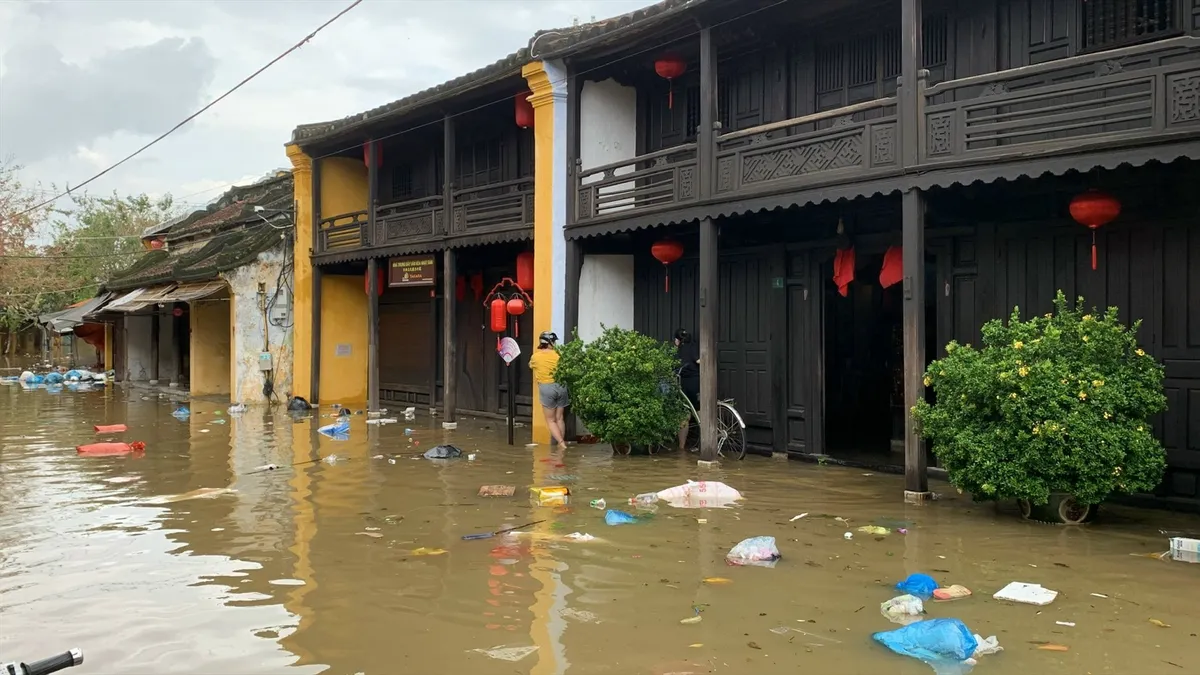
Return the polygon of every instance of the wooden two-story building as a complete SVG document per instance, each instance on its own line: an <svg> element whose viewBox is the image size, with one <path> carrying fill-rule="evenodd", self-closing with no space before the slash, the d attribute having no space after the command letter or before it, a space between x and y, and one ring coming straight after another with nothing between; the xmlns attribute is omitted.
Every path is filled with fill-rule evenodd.
<svg viewBox="0 0 1200 675"><path fill-rule="evenodd" d="M378 108L337 121L296 128L287 151L296 169L297 235L297 394L319 402L366 402L371 409L416 407L424 411L445 404L447 420L453 420L456 409L483 415L503 414L510 394L484 307L485 296L503 277L515 277L517 256L530 249L533 230L533 142L527 86L520 72L527 54L523 49L490 66ZM521 358L511 366L516 370L518 414L528 416L531 388L527 363L533 319L528 313L520 319Z"/></svg>
<svg viewBox="0 0 1200 675"><path fill-rule="evenodd" d="M926 452L904 414L924 392L920 375L951 339L978 343L979 328L990 318L1047 311L1057 288L1099 306L1116 305L1126 320L1142 320L1140 341L1166 365L1169 411L1155 423L1170 458L1160 497L1200 500L1200 183L1200 0L667 0L628 15L534 36L526 73L538 105L536 191L553 193L535 226L554 240L554 250L537 249L538 264L564 270L561 310L549 325L589 337L603 324L631 327L665 339L681 326L700 337L706 411L717 396L734 398L747 421L752 446L796 453L904 458L912 499L926 493ZM1092 231L1072 219L1067 207L1075 196L1098 189L1121 203L1120 218L1096 231L1094 264ZM681 244L683 258L666 266L652 256L655 243ZM316 257L344 262L364 254L330 253L318 247Z"/></svg>

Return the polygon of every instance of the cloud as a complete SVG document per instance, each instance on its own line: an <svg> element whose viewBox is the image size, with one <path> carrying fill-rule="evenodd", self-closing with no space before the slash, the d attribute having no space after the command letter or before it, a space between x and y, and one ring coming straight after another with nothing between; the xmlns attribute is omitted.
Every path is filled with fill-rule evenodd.
<svg viewBox="0 0 1200 675"><path fill-rule="evenodd" d="M101 2L0 2L0 59L0 156L10 155L25 167L27 183L77 184L95 172L98 158L120 159L204 105L285 50L349 4L349 0L174 0L167 2L108 0ZM372 0L365 2L197 120L89 187L94 192L139 192L185 194L238 181L288 164L283 148L296 125L332 120L373 108L491 63L524 46L534 31L622 13L650 4L653 0Z"/></svg>

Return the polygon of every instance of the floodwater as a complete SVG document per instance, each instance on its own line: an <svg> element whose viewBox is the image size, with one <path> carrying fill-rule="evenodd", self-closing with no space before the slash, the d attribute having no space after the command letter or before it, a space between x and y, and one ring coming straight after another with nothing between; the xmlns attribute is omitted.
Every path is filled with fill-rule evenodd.
<svg viewBox="0 0 1200 675"><path fill-rule="evenodd" d="M577 674L792 673L905 675L934 672L922 662L892 654L871 640L872 632L897 628L880 615L879 604L898 594L892 584L915 571L975 590L971 598L926 604L929 617L959 617L977 634L997 636L1005 652L982 658L975 674L1080 673L1194 673L1200 666L1200 566L1135 556L1167 549L1159 529L1200 530L1200 519L1155 511L1111 508L1092 526L1069 528L1024 523L1011 510L973 504L939 484L947 498L922 508L903 505L901 479L852 469L754 457L701 473L692 456L614 458L605 446L574 446L560 457L544 447L527 448L527 430L508 448L499 422L462 423L455 432L435 431L427 419L375 428L354 416L348 441L313 434L317 421L255 411L232 417L218 403L192 402L192 417L178 421L168 400L127 389L53 392L4 385L0 390L0 661L38 659L78 645L87 655L79 673ZM736 509L684 510L661 504L652 520L610 527L588 501L604 497L612 508L635 494L702 478L726 482L747 496ZM79 458L73 446L95 440L96 423L127 423L124 440L144 440L149 448L142 458ZM774 569L726 566L723 555L740 539L757 535L776 536L783 557ZM1034 582L1061 592L1054 604L1040 607L995 601L990 596L1010 581ZM569 484L570 507L531 505L528 486ZM440 463L410 458L445 439L476 457ZM465 541L460 537L545 519L522 536ZM346 460L249 474L263 464L291 465L334 454ZM478 497L482 485L515 485L515 497ZM206 498L169 499L202 488L233 488ZM879 537L856 531L871 524L908 530ZM564 538L575 531L596 536L586 543ZM1048 642L1068 651L1042 650Z"/></svg>

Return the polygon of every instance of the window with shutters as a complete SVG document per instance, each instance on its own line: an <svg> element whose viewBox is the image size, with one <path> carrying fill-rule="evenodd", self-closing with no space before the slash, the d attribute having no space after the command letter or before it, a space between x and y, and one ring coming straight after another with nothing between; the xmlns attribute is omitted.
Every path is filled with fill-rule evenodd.
<svg viewBox="0 0 1200 675"><path fill-rule="evenodd" d="M1082 34L1082 51L1094 51L1108 49L1161 38L1180 31L1181 23L1177 14L1176 0L1081 0Z"/></svg>
<svg viewBox="0 0 1200 675"><path fill-rule="evenodd" d="M815 56L815 90L819 109L825 110L895 94L895 80L901 75L902 52L901 31L898 27L893 29L856 36L847 40L817 46ZM946 14L929 14L924 18L922 32L923 41L922 68L937 68L947 65L949 50L949 22Z"/></svg>
<svg viewBox="0 0 1200 675"><path fill-rule="evenodd" d="M391 183L391 201L395 202L407 200L413 198L414 187L413 184L413 173L411 165L407 164L392 166Z"/></svg>

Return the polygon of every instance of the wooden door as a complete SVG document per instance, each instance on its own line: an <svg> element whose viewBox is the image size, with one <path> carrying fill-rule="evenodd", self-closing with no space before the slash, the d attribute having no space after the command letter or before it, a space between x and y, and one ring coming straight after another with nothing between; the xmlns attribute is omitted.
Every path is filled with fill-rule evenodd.
<svg viewBox="0 0 1200 675"><path fill-rule="evenodd" d="M381 399L398 404L429 406L435 405L429 386L431 367L436 356L432 351L437 329L431 317L428 288L390 289L380 298L379 315L379 376Z"/></svg>
<svg viewBox="0 0 1200 675"><path fill-rule="evenodd" d="M822 326L823 306L817 252L801 251L790 254L786 284L787 300L787 372L783 412L788 452L823 454L823 407L822 403L823 379L823 333Z"/></svg>
<svg viewBox="0 0 1200 675"><path fill-rule="evenodd" d="M768 430L764 437L769 439L772 422L772 411L770 353L770 257L767 251L738 253L721 257L719 264L719 293L717 331L717 360L719 397L734 400L747 425Z"/></svg>

